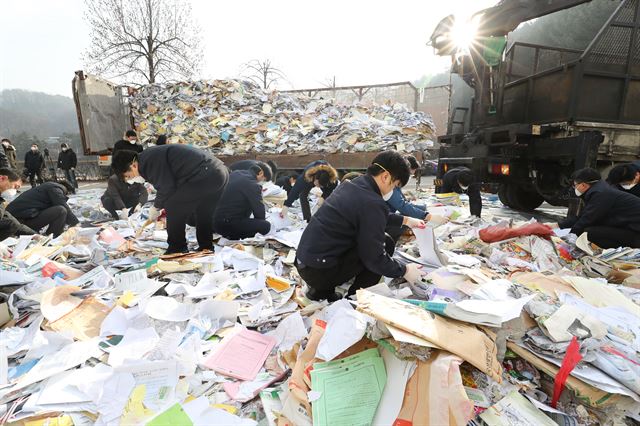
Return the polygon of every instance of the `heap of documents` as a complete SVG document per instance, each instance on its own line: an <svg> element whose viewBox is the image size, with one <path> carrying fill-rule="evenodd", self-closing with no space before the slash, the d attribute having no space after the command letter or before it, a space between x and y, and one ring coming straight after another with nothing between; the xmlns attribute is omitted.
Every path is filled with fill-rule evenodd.
<svg viewBox="0 0 640 426"><path fill-rule="evenodd" d="M170 143L185 143L208 148L215 154L224 155L255 153L270 154L323 153L380 151L391 149L409 153L425 150L433 145L435 138L435 126L430 116L411 110L403 104L363 105L340 105L333 99L313 99L302 93L284 93L264 90L250 82L238 80L215 80L184 83L146 85L131 98L130 106L138 134L142 141L153 142L158 135L166 134Z"/></svg>
<svg viewBox="0 0 640 426"><path fill-rule="evenodd" d="M481 229L516 228L535 222L502 207L492 196L485 197L482 221L469 216L466 196L444 206L430 189L413 193L433 213L452 218L448 223L405 234L398 243L395 256L400 262L419 262L428 275L419 283L388 279L333 303L310 301L292 262L305 224L296 205L287 219L280 219L276 205L268 208L273 232L234 242L215 236L215 252L164 256L167 234L162 221L142 229L150 204L125 220L112 221L99 205L97 190L81 189L69 202L83 224L55 237L5 239L13 254L0 265L0 423L30 426L51 425L271 425L451 425L486 424L491 426L632 424L640 418L640 251L629 249L601 250L582 237L556 231L548 238L530 234L486 244L479 235ZM186 232L191 248L197 247L194 228ZM539 212L542 223L550 221L554 212ZM346 293L348 282L336 290Z"/></svg>

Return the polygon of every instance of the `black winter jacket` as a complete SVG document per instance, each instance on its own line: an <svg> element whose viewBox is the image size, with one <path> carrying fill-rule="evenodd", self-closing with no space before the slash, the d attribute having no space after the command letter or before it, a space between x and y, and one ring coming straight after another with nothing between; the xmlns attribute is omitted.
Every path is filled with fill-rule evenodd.
<svg viewBox="0 0 640 426"><path fill-rule="evenodd" d="M396 278L404 275L406 267L390 257L385 250L385 228L388 226L401 227L403 219L402 215L390 214L388 204L383 200L376 182L369 174L341 184L323 204L312 218L303 233L297 251L297 257L304 265L315 268L331 268L339 264L339 259L352 249L357 248L360 259L368 270L387 277Z"/></svg>
<svg viewBox="0 0 640 426"><path fill-rule="evenodd" d="M208 152L187 145L169 144L149 148L138 155L138 168L140 175L154 186L157 192L154 204L155 208L163 208L165 201L183 185L196 185L213 171L218 178L214 186L219 189L226 185L228 178L228 170L223 163Z"/></svg>
<svg viewBox="0 0 640 426"><path fill-rule="evenodd" d="M25 154L25 160L24 164L25 168L31 171L38 171L44 168L44 158L40 151L34 152L30 150Z"/></svg>
<svg viewBox="0 0 640 426"><path fill-rule="evenodd" d="M144 205L148 199L148 193L144 185L139 183L129 184L117 175L112 175L108 180L108 184L107 189L100 199L104 202L105 199L113 199L115 210L122 210L122 209L134 207L138 204Z"/></svg>
<svg viewBox="0 0 640 426"><path fill-rule="evenodd" d="M640 198L628 193L617 190L604 181L599 181L592 185L588 191L581 196L584 201L584 207L578 217L571 217L559 222L560 228L571 228L571 232L577 235L582 234L586 228L593 226L601 226L625 229L640 232Z"/></svg>
<svg viewBox="0 0 640 426"><path fill-rule="evenodd" d="M68 197L64 193L64 187L58 183L52 182L46 182L41 185L30 189L22 193L7 206L7 211L19 219L30 219L39 215L41 211L54 206L63 206L67 211L67 224L73 226L80 223L67 204Z"/></svg>
<svg viewBox="0 0 640 426"><path fill-rule="evenodd" d="M450 193L454 192L460 194L465 193L468 195L469 199L470 214L480 217L482 208L482 199L480 193L480 183L473 183L468 187L466 191L462 189L458 183L457 175L462 171L470 169L464 167L461 167L450 170L442 176L443 185L436 191L439 193Z"/></svg>
<svg viewBox="0 0 640 426"><path fill-rule="evenodd" d="M215 220L220 221L226 219L244 219L249 218L252 213L255 219L265 219L265 207L262 201L262 194L261 187L252 173L244 170L238 170L230 172L229 181L219 202L218 207L215 213Z"/></svg>
<svg viewBox="0 0 640 426"><path fill-rule="evenodd" d="M60 151L58 158L58 163L57 167L63 170L68 170L72 168L77 168L77 157L74 151L68 148L67 151Z"/></svg>

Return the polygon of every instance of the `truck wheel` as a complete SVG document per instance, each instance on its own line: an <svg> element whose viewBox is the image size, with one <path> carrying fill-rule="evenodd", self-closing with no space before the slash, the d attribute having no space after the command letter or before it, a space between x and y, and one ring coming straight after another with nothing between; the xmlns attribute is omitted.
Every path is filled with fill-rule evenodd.
<svg viewBox="0 0 640 426"><path fill-rule="evenodd" d="M506 184L500 184L498 192L498 195L499 199L504 206L511 207L511 203L508 197L508 190L509 186Z"/></svg>
<svg viewBox="0 0 640 426"><path fill-rule="evenodd" d="M528 211L534 210L544 202L544 198L536 192L526 190L523 188L516 185L509 185L507 192L507 200L511 202L511 207L517 210Z"/></svg>

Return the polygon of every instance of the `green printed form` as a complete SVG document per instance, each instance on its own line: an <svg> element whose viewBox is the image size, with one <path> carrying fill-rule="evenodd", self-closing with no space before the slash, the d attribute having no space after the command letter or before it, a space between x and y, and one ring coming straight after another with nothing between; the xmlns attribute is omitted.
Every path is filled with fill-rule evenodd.
<svg viewBox="0 0 640 426"><path fill-rule="evenodd" d="M312 403L313 420L314 426L345 425L369 425L373 421L386 381L386 372L383 360L375 348L343 359L324 363L316 363L311 373L312 390L320 393L320 397Z"/></svg>

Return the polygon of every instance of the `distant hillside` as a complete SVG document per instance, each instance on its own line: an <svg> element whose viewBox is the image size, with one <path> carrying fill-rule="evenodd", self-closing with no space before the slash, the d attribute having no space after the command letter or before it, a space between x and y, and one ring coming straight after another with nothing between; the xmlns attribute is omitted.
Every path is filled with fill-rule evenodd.
<svg viewBox="0 0 640 426"><path fill-rule="evenodd" d="M58 136L64 133L70 133L74 134L79 132L74 103L72 98L58 95L49 95L44 93L18 89L9 89L0 92L0 135L4 137L19 134L23 132L41 139L51 136Z"/></svg>

